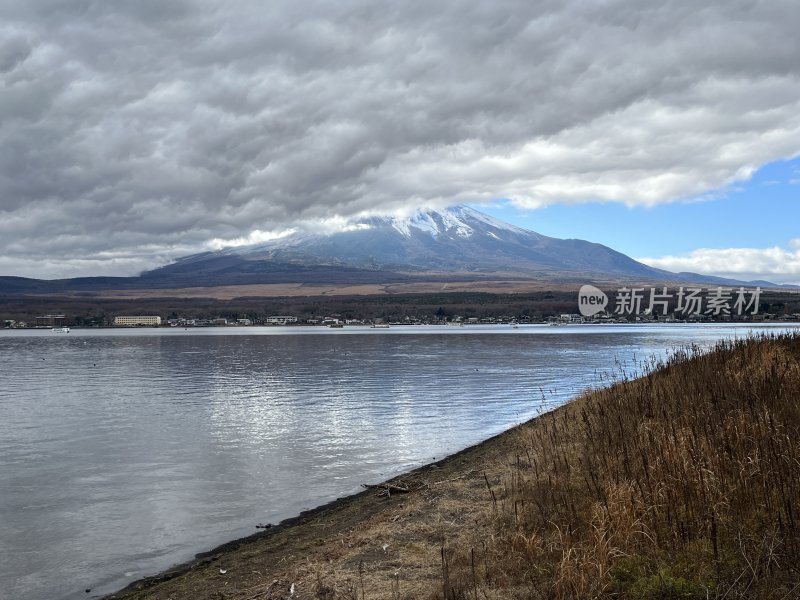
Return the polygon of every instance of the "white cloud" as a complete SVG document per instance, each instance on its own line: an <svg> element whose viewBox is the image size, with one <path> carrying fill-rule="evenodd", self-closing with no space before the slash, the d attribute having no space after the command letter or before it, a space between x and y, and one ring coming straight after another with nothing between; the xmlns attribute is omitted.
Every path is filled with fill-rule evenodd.
<svg viewBox="0 0 800 600"><path fill-rule="evenodd" d="M650 266L676 272L690 272L746 280L766 280L775 283L783 283L800 284L800 239L790 240L789 248L774 247L768 248L733 248L719 249L701 248L681 256L666 256L655 258L644 257L636 259Z"/></svg>
<svg viewBox="0 0 800 600"><path fill-rule="evenodd" d="M219 250L224 248L251 245L262 243L283 238L294 233L297 229L288 229L279 231L267 231L255 230L251 232L246 236L227 240L218 238L211 240L208 244L209 249L214 250Z"/></svg>
<svg viewBox="0 0 800 600"><path fill-rule="evenodd" d="M366 1L306 2L235 0L220 4L197 0L116 3L79 0L0 2L0 254L17 274L43 274L25 260L68 261L78 272L111 251L136 258L114 272L129 275L133 264L151 266L184 248L205 249L212 240L245 240L299 225L378 212L409 211L416 207L509 198L522 207L600 200L648 205L702 197L746 179L763 164L800 153L800 14L792 0L757 4L636 1L595 3L581 1L404 2L378 7Z"/></svg>

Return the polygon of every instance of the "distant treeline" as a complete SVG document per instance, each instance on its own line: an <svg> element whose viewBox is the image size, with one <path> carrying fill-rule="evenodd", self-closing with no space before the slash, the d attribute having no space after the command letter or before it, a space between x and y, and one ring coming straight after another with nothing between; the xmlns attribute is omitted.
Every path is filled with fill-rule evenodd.
<svg viewBox="0 0 800 600"><path fill-rule="evenodd" d="M575 291L543 291L530 293L501 294L478 292L465 292L360 296L320 296L265 298L238 298L227 300L204 298L99 299L94 297L14 296L0 296L0 319L30 322L45 314L64 314L72 325L101 325L110 323L116 315L158 315L164 318L210 319L222 317L231 320L246 318L258 322L272 315L292 315L302 321L318 316L332 316L343 319L384 320L401 321L407 318L425 320L451 320L458 315L463 318L510 317L537 321L562 314L578 312L577 295ZM778 317L787 314L800 313L800 298L797 293L780 291L763 291L760 302L760 314L768 313Z"/></svg>

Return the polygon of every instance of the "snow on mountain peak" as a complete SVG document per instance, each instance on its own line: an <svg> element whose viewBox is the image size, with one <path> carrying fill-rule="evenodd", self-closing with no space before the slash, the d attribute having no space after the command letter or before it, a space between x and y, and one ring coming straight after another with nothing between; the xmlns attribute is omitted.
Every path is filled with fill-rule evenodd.
<svg viewBox="0 0 800 600"><path fill-rule="evenodd" d="M362 232L378 228L387 228L392 229L407 239L422 235L438 238L458 240L466 240L476 236L485 236L502 241L504 232L531 235L536 234L499 220L464 205L457 205L442 210L430 209L419 209L407 216L366 217L359 220L348 220L339 218L326 220L323 227L305 228L301 226L276 233L258 231L240 239L223 241L215 240L212 244L212 249L222 254L236 255L256 251L268 252L280 249L291 249L303 247L314 240L341 234Z"/></svg>
<svg viewBox="0 0 800 600"><path fill-rule="evenodd" d="M454 233L462 238L469 238L473 233L473 228L447 211L442 212L420 209L407 218L392 217L390 221L393 228L406 237L412 237L412 229L416 229L433 237Z"/></svg>
<svg viewBox="0 0 800 600"><path fill-rule="evenodd" d="M441 235L456 236L466 240L475 234L476 228L481 229L485 226L501 231L521 232L521 229L509 224L495 219L466 206L459 205L439 211L431 209L419 209L407 217L391 217L386 220L393 228L405 237L413 237L412 229L426 233L435 238ZM495 234L491 236L499 239Z"/></svg>

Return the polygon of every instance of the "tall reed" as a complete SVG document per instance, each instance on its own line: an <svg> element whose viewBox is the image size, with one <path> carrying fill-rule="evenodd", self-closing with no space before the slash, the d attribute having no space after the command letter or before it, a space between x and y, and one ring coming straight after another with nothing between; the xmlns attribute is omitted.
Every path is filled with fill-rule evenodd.
<svg viewBox="0 0 800 600"><path fill-rule="evenodd" d="M448 598L501 597L552 598L791 598L800 596L800 335L784 335L721 342L709 353L692 346L675 352L665 361L648 361L643 376L632 381L622 372L622 381L587 395L521 429L523 448L500 481L486 480L488 534L441 547L445 584L438 589Z"/></svg>

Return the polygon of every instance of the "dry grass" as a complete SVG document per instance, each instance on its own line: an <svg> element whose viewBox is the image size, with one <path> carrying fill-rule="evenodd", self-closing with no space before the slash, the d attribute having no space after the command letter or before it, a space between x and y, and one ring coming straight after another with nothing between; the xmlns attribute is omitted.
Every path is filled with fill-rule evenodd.
<svg viewBox="0 0 800 600"><path fill-rule="evenodd" d="M378 498L372 492L316 514L257 542L217 554L174 578L138 585L122 597L133 599L232 598L243 600L288 598L337 600L408 599L619 598L642 599L695 598L780 600L800 597L800 441L800 336L722 343L707 355L690 348L675 354L664 364L652 364L644 377L587 394L562 408L431 467L407 475L398 482L418 491Z"/></svg>
<svg viewBox="0 0 800 600"><path fill-rule="evenodd" d="M703 355L693 348L676 353L664 364L653 364L644 377L594 392L520 430L524 452L493 488L498 505L490 530L476 537L465 533L449 541L455 548L450 557L444 577L447 598L503 597L580 598L800 598L800 443L800 338L792 337L720 343L713 352ZM479 565L476 585L473 563Z"/></svg>
<svg viewBox="0 0 800 600"><path fill-rule="evenodd" d="M329 296L363 296L473 292L511 294L547 291L574 291L574 285L562 284L531 279L521 279L510 276L506 279L451 281L425 281L406 283L342 284L313 284L293 283L253 284L124 290L109 289L90 293L92 298L118 300L123 299L138 299L211 298L221 300L233 300L239 298L295 298ZM84 298L86 294L82 292L64 292L56 296ZM31 294L31 296L49 297L55 295L49 293Z"/></svg>

